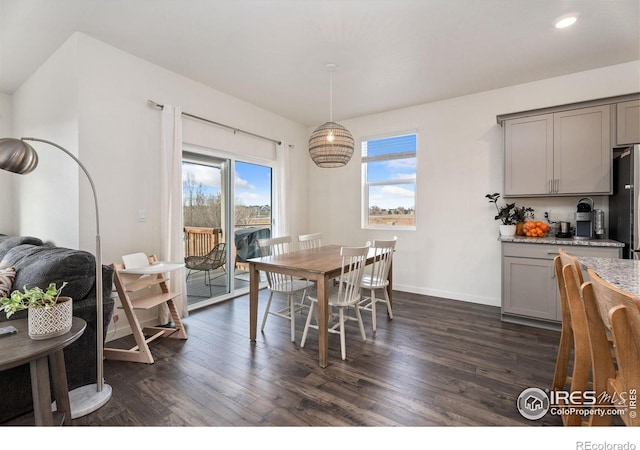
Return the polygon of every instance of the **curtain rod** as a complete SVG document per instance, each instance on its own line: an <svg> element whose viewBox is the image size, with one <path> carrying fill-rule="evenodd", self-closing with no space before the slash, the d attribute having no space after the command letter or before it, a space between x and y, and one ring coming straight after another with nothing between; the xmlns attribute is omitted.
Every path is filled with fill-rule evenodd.
<svg viewBox="0 0 640 450"><path fill-rule="evenodd" d="M181 113L181 114L188 117L232 130L234 134L241 133L272 142L278 145L282 144L281 140L276 140L237 128L194 115L184 112ZM156 108L163 109L164 105L158 103L148 99L147 104Z"/></svg>

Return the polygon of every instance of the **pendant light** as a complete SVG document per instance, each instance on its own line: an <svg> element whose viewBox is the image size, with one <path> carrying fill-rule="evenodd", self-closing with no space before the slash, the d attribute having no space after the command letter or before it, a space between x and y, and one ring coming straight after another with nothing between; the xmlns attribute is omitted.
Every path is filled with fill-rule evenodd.
<svg viewBox="0 0 640 450"><path fill-rule="evenodd" d="M326 66L330 74L330 116L329 121L316 128L311 135L309 141L309 153L311 158L318 167L325 168L332 168L341 167L347 164L351 158L354 150L354 140L351 133L343 126L332 121L332 97L333 73L336 67L334 63Z"/></svg>

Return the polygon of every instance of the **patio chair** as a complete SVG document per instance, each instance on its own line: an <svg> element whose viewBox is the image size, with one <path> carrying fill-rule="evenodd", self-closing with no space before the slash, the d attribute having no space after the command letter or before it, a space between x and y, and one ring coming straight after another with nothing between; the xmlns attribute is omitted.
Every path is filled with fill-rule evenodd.
<svg viewBox="0 0 640 450"><path fill-rule="evenodd" d="M224 272L214 277L214 279L226 274L226 243L217 243L210 252L203 256L191 256L185 257L185 267L189 270L186 279L187 280L193 271L201 271L205 272L204 281L206 286L208 286L210 290L210 295L212 295L211 280L211 276L210 272L219 268L223 269Z"/></svg>

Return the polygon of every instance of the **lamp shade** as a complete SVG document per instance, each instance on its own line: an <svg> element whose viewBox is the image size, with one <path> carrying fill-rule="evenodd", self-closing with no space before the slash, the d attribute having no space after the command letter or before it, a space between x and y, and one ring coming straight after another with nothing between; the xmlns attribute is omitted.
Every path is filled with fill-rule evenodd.
<svg viewBox="0 0 640 450"><path fill-rule="evenodd" d="M30 172L36 168L38 163L38 157L34 148L22 140L13 138L0 138L0 169L20 174L25 174Z"/></svg>
<svg viewBox="0 0 640 450"><path fill-rule="evenodd" d="M341 125L334 122L326 122L313 131L309 140L309 153L311 158L318 167L325 168L332 168L341 167L347 164L351 158L354 150L354 140L350 131Z"/></svg>

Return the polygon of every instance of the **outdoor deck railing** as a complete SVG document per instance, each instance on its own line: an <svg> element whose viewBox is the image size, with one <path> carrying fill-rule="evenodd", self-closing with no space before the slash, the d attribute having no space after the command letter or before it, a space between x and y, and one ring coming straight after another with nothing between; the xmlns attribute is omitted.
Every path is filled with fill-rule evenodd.
<svg viewBox="0 0 640 450"><path fill-rule="evenodd" d="M222 228L190 227L184 227L184 231L185 257L190 256L204 256L212 250L214 246L222 240Z"/></svg>

